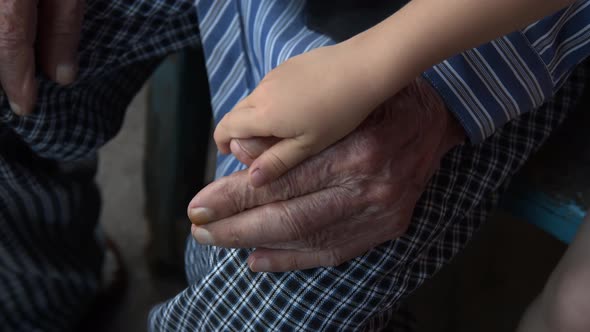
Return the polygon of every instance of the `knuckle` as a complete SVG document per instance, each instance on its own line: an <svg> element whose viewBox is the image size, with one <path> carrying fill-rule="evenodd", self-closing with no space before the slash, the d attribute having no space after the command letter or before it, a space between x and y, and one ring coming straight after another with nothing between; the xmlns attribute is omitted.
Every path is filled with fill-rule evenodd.
<svg viewBox="0 0 590 332"><path fill-rule="evenodd" d="M357 173L363 176L369 176L374 177L374 174L381 174L388 166L388 158L391 158L391 153L384 150L383 140L380 141L374 134L358 134L354 140L346 140L341 143L337 150L340 157L342 167L356 174Z"/></svg>
<svg viewBox="0 0 590 332"><path fill-rule="evenodd" d="M217 126L213 134L213 138L216 144L224 143L227 139L228 134L227 133L227 128L226 130L225 124L220 122Z"/></svg>
<svg viewBox="0 0 590 332"><path fill-rule="evenodd" d="M219 123L218 127L225 128L229 125L227 124L231 124L236 115L237 110L233 110L224 115Z"/></svg>
<svg viewBox="0 0 590 332"><path fill-rule="evenodd" d="M267 158L266 158L273 169L276 173L276 174L280 174L285 172L289 169L285 162L277 155L273 151L269 150L268 152L267 150Z"/></svg>
<svg viewBox="0 0 590 332"><path fill-rule="evenodd" d="M257 105L260 101L265 101L269 99L272 95L271 90L271 86L270 81L269 79L265 77L258 85L252 93L250 97L250 99L256 101Z"/></svg>
<svg viewBox="0 0 590 332"><path fill-rule="evenodd" d="M237 194L237 190L236 181L232 180L238 175L234 173L234 174L220 179L212 183L210 189L210 196L215 197L223 197L228 209L234 212L239 212L245 209L245 199L244 195Z"/></svg>
<svg viewBox="0 0 590 332"><path fill-rule="evenodd" d="M290 181L286 176L278 179L272 182L265 187L269 190L266 191L267 195L266 199L267 201L274 200L287 200L296 196L296 193L293 186L290 185Z"/></svg>
<svg viewBox="0 0 590 332"><path fill-rule="evenodd" d="M282 225L284 231L285 237L289 240L300 240L304 238L305 234L305 229L306 219L305 214L300 213L293 211L293 208L287 207L284 203L281 202L273 204L279 211L279 220Z"/></svg>
<svg viewBox="0 0 590 332"><path fill-rule="evenodd" d="M232 247L241 247L242 243L242 234L241 229L233 225L230 225L227 229L227 237L221 237L229 240L229 245Z"/></svg>
<svg viewBox="0 0 590 332"><path fill-rule="evenodd" d="M269 238L270 235L274 235L272 233L273 230L271 224L267 222L252 222L254 223L250 223L249 229L249 233L256 237L257 240L263 241Z"/></svg>
<svg viewBox="0 0 590 332"><path fill-rule="evenodd" d="M259 84L248 99L248 105L252 108L256 109L257 115L261 118L274 118L275 114L272 110L273 110L273 104L274 96L276 95L273 91L273 85L269 79L265 78Z"/></svg>
<svg viewBox="0 0 590 332"><path fill-rule="evenodd" d="M316 200L310 207L315 211L320 211L324 210L329 209L329 213L321 213L320 215L327 219L325 220L333 220L338 221L345 220L349 217L353 215L356 210L361 206L359 202L353 200L349 200L346 196L342 196L338 195L337 191L325 193L324 197Z"/></svg>
<svg viewBox="0 0 590 332"><path fill-rule="evenodd" d="M339 187L335 187L330 190L325 191L325 197L321 197L325 200L325 204L330 206L333 211L339 212L336 216L343 217L348 216L351 211L355 209L358 205L360 200L359 199L362 194L362 190L360 188L353 186L343 186ZM318 202L318 204L323 204L322 202Z"/></svg>
<svg viewBox="0 0 590 332"><path fill-rule="evenodd" d="M4 38L0 35L0 58L2 59L3 65L9 68L9 66L14 65L23 60L27 55L30 49L24 41L25 40L19 40L8 38Z"/></svg>
<svg viewBox="0 0 590 332"><path fill-rule="evenodd" d="M62 12L64 16L73 18L77 19L84 10L84 5L85 5L84 1L80 0L72 0L66 1L60 0L60 3L63 3Z"/></svg>
<svg viewBox="0 0 590 332"><path fill-rule="evenodd" d="M381 154L381 149L384 145L382 139L376 130L367 130L358 135L356 142L358 150L357 152L362 155L363 158L372 157L376 156Z"/></svg>
<svg viewBox="0 0 590 332"><path fill-rule="evenodd" d="M27 45L27 39L25 38L25 34L24 29L21 29L14 26L14 24L10 23L1 22L2 20L0 18L0 47L7 49L15 48L19 48L23 47Z"/></svg>
<svg viewBox="0 0 590 332"><path fill-rule="evenodd" d="M27 17L16 8L16 2L12 1L0 0L0 7L2 11L0 13L0 47L5 48L15 48L24 46L32 42L33 36L33 28L29 22L27 22Z"/></svg>
<svg viewBox="0 0 590 332"><path fill-rule="evenodd" d="M336 267L342 264L346 261L341 251L336 249L333 249L320 253L320 262L321 266L326 267Z"/></svg>
<svg viewBox="0 0 590 332"><path fill-rule="evenodd" d="M273 197L277 198L281 200L285 200L313 191L317 183L311 183L307 181L314 173L308 165L299 165L269 184L268 188L273 193Z"/></svg>
<svg viewBox="0 0 590 332"><path fill-rule="evenodd" d="M382 209L378 209L373 215L374 218L379 221L381 231L381 235L385 236L384 240L389 240L398 238L404 235L409 228L413 212L414 201L408 201L406 194L395 202Z"/></svg>
<svg viewBox="0 0 590 332"><path fill-rule="evenodd" d="M316 232L307 237L304 242L305 246L309 250L322 250L328 247L333 243L332 238L327 232Z"/></svg>
<svg viewBox="0 0 590 332"><path fill-rule="evenodd" d="M363 182L358 183L348 184L336 187L331 190L326 191L325 206L329 207L332 215L333 216L343 220L356 214L360 211L373 204L373 203L369 194L371 187Z"/></svg>
<svg viewBox="0 0 590 332"><path fill-rule="evenodd" d="M359 156L364 164L372 168L370 169L382 169L385 159L388 154L380 148L383 144L380 140L373 136L371 136L363 145Z"/></svg>
<svg viewBox="0 0 590 332"><path fill-rule="evenodd" d="M388 184L384 184L384 185L379 186L377 190L376 191L377 202L381 203L382 205L389 206L394 203L398 200L400 196L393 186Z"/></svg>
<svg viewBox="0 0 590 332"><path fill-rule="evenodd" d="M231 113L226 114L222 119L217 125L214 132L213 136L215 141L218 142L227 140L232 134L230 131L231 121L233 120L231 120L233 116L231 114L234 112L229 112Z"/></svg>
<svg viewBox="0 0 590 332"><path fill-rule="evenodd" d="M51 0L49 5L53 5L57 13L57 17L61 20L67 21L78 20L84 11L85 2L81 0Z"/></svg>
<svg viewBox="0 0 590 332"><path fill-rule="evenodd" d="M385 208L390 207L398 201L400 197L398 190L395 188L400 184L382 183L380 184L374 185L367 198L369 202L378 207Z"/></svg>
<svg viewBox="0 0 590 332"><path fill-rule="evenodd" d="M239 122L241 109L236 109L224 115L222 119L219 123L215 131L219 138L226 139L230 137L239 137L241 136L238 131L239 130L240 120Z"/></svg>
<svg viewBox="0 0 590 332"><path fill-rule="evenodd" d="M84 2L77 0L70 0L66 1L62 0L54 0L52 9L49 10L52 12L45 15L50 15L44 22L45 26L44 27L50 35L66 36L78 34L82 23L84 11ZM50 7L52 4L48 4Z"/></svg>
<svg viewBox="0 0 590 332"><path fill-rule="evenodd" d="M295 255L291 255L287 260L288 263L287 264L289 269L297 271L297 270L301 270L303 269L303 265L299 257Z"/></svg>

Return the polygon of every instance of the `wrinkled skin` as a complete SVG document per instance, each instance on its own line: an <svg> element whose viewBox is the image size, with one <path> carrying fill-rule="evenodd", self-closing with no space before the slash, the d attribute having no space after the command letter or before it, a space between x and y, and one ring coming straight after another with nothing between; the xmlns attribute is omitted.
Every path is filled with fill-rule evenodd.
<svg viewBox="0 0 590 332"><path fill-rule="evenodd" d="M12 110L19 115L26 115L32 112L35 104L37 93L37 83L35 77L35 63L39 63L44 74L54 81L64 85L70 84L75 80L77 69L77 54L81 31L84 12L84 0L0 0L0 83L9 100Z"/></svg>
<svg viewBox="0 0 590 332"><path fill-rule="evenodd" d="M192 234L201 243L225 247L258 248L248 259L248 265L255 272L276 272L305 269L323 266L335 266L361 255L379 244L402 236L409 225L414 207L445 153L464 139L464 134L437 94L428 83L420 79L386 102L365 121L356 131L318 155L304 162L275 181L260 188L254 188L249 184L247 170L219 179L199 192L189 204L189 217L193 223ZM266 140L231 141L231 150L244 164L249 164L274 142Z"/></svg>

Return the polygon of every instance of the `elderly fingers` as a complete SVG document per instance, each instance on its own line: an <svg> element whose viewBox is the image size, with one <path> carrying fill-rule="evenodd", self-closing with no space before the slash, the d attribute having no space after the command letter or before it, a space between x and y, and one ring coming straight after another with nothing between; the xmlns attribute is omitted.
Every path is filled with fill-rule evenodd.
<svg viewBox="0 0 590 332"><path fill-rule="evenodd" d="M11 108L16 114L23 115L29 114L32 110L36 99L37 89L37 84L35 80L35 69L34 48L36 25L36 0L0 0L0 83L9 100Z"/></svg>
<svg viewBox="0 0 590 332"><path fill-rule="evenodd" d="M283 201L327 188L335 176L341 176L333 165L338 163L338 159L332 159L316 156L295 168L280 178L260 188L255 188L249 184L248 171L242 171L217 180L206 187L197 194L189 204L188 209L189 218L194 224L199 225L222 219L252 208L274 202Z"/></svg>
<svg viewBox="0 0 590 332"><path fill-rule="evenodd" d="M84 0L41 0L39 4L39 41L40 61L43 71L53 80L63 85L71 84L76 79L78 68L78 51L83 21L85 3Z"/></svg>
<svg viewBox="0 0 590 332"><path fill-rule="evenodd" d="M320 233L322 229L346 220L358 208L355 203L342 199L338 193L339 189L331 188L322 191L299 197L286 201L268 204L255 208L219 221L193 228L193 235L197 241L203 244L227 247L258 247L272 243L279 243L295 241L304 239L315 233Z"/></svg>
<svg viewBox="0 0 590 332"><path fill-rule="evenodd" d="M322 267L336 267L364 254L383 243L400 237L405 233L410 219L409 215L401 213L394 215L377 213L382 217L350 218L339 225L334 225L322 235L316 235L315 239L323 239L323 243L308 239L298 243L306 243L307 247L291 246L287 243L274 248L263 247L255 251L248 259L248 265L253 272L283 272ZM316 248L309 247L310 244ZM284 248L276 249L281 246Z"/></svg>

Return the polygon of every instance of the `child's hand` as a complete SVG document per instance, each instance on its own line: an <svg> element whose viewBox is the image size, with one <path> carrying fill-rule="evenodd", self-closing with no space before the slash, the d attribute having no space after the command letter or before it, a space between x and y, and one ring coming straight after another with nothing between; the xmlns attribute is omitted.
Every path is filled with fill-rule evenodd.
<svg viewBox="0 0 590 332"><path fill-rule="evenodd" d="M375 87L371 72L363 62L363 50L342 44L320 48L288 60L269 73L249 96L236 105L234 109L224 117L215 130L214 138L220 151L224 153L230 153L229 145L233 138L272 137L283 138L254 161L250 168L250 179L253 186L258 187L275 179L307 158L321 151L353 131L386 96L380 96L379 89Z"/></svg>

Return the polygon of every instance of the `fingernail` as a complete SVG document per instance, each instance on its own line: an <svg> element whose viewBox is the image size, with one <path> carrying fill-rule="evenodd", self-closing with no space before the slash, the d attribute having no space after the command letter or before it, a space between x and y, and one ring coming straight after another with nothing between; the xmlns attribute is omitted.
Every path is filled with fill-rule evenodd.
<svg viewBox="0 0 590 332"><path fill-rule="evenodd" d="M58 83L66 85L74 82L76 78L76 74L77 70L76 70L75 66L74 66L70 64L62 64L57 66L56 71L56 79Z"/></svg>
<svg viewBox="0 0 590 332"><path fill-rule="evenodd" d="M14 113L20 116L22 116L22 110L20 106L12 102L10 102L10 107Z"/></svg>
<svg viewBox="0 0 590 332"><path fill-rule="evenodd" d="M212 245L214 241L210 233L206 230L200 227L193 225L191 228L191 232L196 241L203 245Z"/></svg>
<svg viewBox="0 0 590 332"><path fill-rule="evenodd" d="M248 264L249 269L254 272L253 267L254 264L256 260L255 258L251 258Z"/></svg>
<svg viewBox="0 0 590 332"><path fill-rule="evenodd" d="M271 270L271 265L270 261L266 258L258 258L260 259L255 259L251 262L250 267L250 269L254 272L270 272Z"/></svg>
<svg viewBox="0 0 590 332"><path fill-rule="evenodd" d="M252 186L257 187L259 187L263 185L267 182L267 178L263 171L259 169L255 169L251 174L251 182Z"/></svg>
<svg viewBox="0 0 590 332"><path fill-rule="evenodd" d="M194 224L199 225L205 224L213 220L213 211L207 208L194 208L189 211L189 218Z"/></svg>

